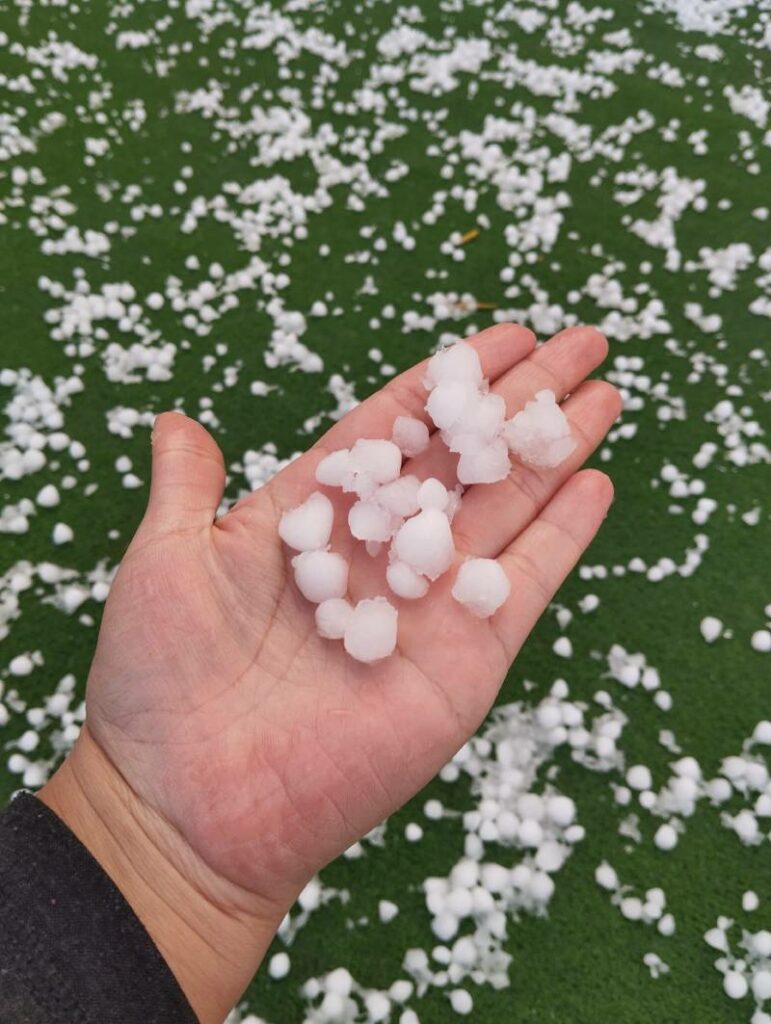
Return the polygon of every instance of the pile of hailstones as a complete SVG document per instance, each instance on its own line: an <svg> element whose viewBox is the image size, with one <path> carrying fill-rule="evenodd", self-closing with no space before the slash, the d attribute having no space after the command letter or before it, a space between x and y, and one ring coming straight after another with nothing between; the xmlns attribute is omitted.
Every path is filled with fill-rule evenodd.
<svg viewBox="0 0 771 1024"><path fill-rule="evenodd" d="M556 467L577 447L565 416L550 390L542 390L507 422L503 397L490 392L475 349L462 340L432 356L423 382L429 393L426 409L447 448L458 455L456 488L450 492L439 479L401 475L402 459L420 455L430 444L429 428L419 419L399 415L394 422L392 439L358 439L351 449L335 450L320 462L315 473L318 483L357 495L347 517L350 533L374 557L390 542L386 581L394 596L408 601L425 597L430 584L449 570L456 559L451 524L466 485L489 484L505 479L511 469L510 452L528 464L546 468ZM314 491L304 503L281 516L279 537L299 554L291 560L296 584L303 597L317 605L315 617L318 634L326 639L342 639L348 655L368 664L393 654L397 640L397 610L384 595L361 600L354 606L347 600L349 565L342 555L328 549L335 515L331 500L320 491ZM451 595L479 619L493 615L509 597L510 583L499 563L493 559L470 557L458 568Z"/></svg>

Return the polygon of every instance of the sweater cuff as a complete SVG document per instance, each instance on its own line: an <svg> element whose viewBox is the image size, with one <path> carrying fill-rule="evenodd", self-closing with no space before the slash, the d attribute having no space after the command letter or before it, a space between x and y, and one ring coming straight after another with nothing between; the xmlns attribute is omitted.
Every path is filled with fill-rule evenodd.
<svg viewBox="0 0 771 1024"><path fill-rule="evenodd" d="M0 1024L197 1024L197 1019L170 969L126 900L95 859L57 815L35 797L22 792L0 815Z"/></svg>

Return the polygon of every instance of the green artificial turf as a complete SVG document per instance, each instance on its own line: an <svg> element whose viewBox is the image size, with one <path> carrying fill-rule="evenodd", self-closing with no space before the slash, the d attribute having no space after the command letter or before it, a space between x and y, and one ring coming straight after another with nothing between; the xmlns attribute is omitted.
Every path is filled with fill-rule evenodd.
<svg viewBox="0 0 771 1024"><path fill-rule="evenodd" d="M174 274L192 285L202 276L183 267L190 252L233 271L247 261L229 229L208 217L193 234L181 234L173 206L220 193L224 185L282 173L300 193L315 189L317 174L308 158L256 167L256 142L228 147L224 132L200 114L175 113L175 95L218 79L234 106L241 88L257 85L252 103L282 86L272 51L244 50L237 60L227 55L226 40L238 37L248 4L224 1L215 8L235 16L205 38L180 5L93 2L65 7L0 1L0 28L11 42L0 48L0 70L10 78L32 71L26 57L10 53L10 44L38 45L50 31L98 57L98 69L33 79L32 93L0 86L0 105L33 141L34 150L0 164L0 365L29 368L50 384L82 362L85 389L65 411L67 433L87 444L89 465L58 509L39 511L26 535L0 535L0 573L22 560L55 562L87 573L101 560L117 564L142 514L146 490L123 490L113 461L128 453L141 480L149 479L148 430L138 427L129 440L107 433L105 413L119 404L154 411L177 406L195 416L209 396L220 425L214 430L229 465L269 441L285 456L303 448L329 424L305 433L305 419L335 406L325 387L330 373L342 373L362 399L382 382L367 350L376 345L399 370L425 356L442 332L482 328L494 321L486 309L426 331L401 332L403 311L430 312L426 296L437 290L472 294L479 302L526 309L533 295L507 300L499 276L509 257L503 229L519 215L499 208L494 185L482 181L474 214L453 198L435 227L419 224L436 191L469 180L461 169L449 184L440 178L431 126L403 119L393 103L384 118L408 129L367 162L376 179L397 159L410 168L385 197L369 196L362 213L347 207L345 186L332 187L333 205L308 219L308 240L292 244L265 236L259 255L268 263L290 252L285 308L306 311L329 291L341 314L311 321L303 341L325 359L325 373L311 375L263 365L271 326L260 291L241 293L241 305L218 320L207 338L189 334L169 306L149 317L164 339L180 344L171 382L111 383L97 354L73 360L51 336L43 315L57 303L37 287L41 273L70 287L79 266L92 286L128 280L142 297ZM508 676L500 701L531 700L563 676L578 700L606 687L630 719L620 743L629 763L646 763L661 786L673 757L658 741L667 728L710 778L771 710L770 659L749 648L769 600L769 465L732 467L707 413L736 386L732 399L768 428L769 361L749 354L768 347L769 320L747 310L759 291L757 266L739 274L736 288L710 298L705 271L666 271L663 252L630 232L628 218L655 218L658 187L627 208L614 200L614 174L644 166L706 181L707 211L687 210L676 224L677 244L687 262L703 247L746 241L757 258L770 243L769 223L751 214L769 201L767 160L760 175L746 169L768 151L763 129L730 110L723 87L751 85L767 91L768 54L757 46L760 12L751 4L714 38L678 29L674 16L646 10L646 3L615 0L575 53L561 54L542 32L526 33L506 18L490 19L504 4L420 4L423 32L436 41L452 27L460 38L492 37L493 54L510 51L543 67L583 68L605 33L627 28L645 56L633 72L608 74L616 89L608 98L580 95L570 115L595 134L647 110L656 122L626 145L620 159L574 160L568 182L544 187L549 196L563 188L571 197L555 247L516 274L532 273L551 299L587 322L599 323L608 312L586 295L570 306L565 297L615 257L625 296L645 280L662 303L672 331L623 342L611 334L611 356L642 355L645 373L685 400L686 419L661 424L652 398L624 419L639 424L635 439L616 441L602 466L614 477L616 501L584 564L614 567L638 555L649 564L666 555L680 563L698 531L709 535L710 547L695 574L652 583L640 574L584 580L574 573L557 599L575 612L572 660L560 660L550 649L560 631L552 613L542 619ZM752 1018L752 1000L728 1001L703 934L724 913L748 927L771 927L771 846L746 847L720 823L720 812L701 802L676 850L664 855L651 844L658 821L640 810L641 844L617 834L626 811L615 804L608 777L579 767L564 753L556 759L558 786L575 799L586 836L560 873L547 916L509 922L510 987L502 992L473 985L473 1020L494 1024L739 1024ZM385 988L400 975L405 950L435 945L420 885L427 876L446 874L463 852L459 821L428 822L421 811L428 796L460 810L471 805L467 779L451 785L437 781L389 821L383 848L367 844L362 859L338 861L323 872L324 883L351 893L316 912L290 948L292 971L281 983L259 974L247 996L248 1007L274 1024L303 1021L302 981L344 964L362 985ZM83 690L101 607L90 601L70 618L45 601L51 589L37 584L22 596L22 613L3 643L0 670L20 651L41 650L46 664L27 679L4 681L32 706L71 671ZM312 117L339 132L377 122L371 113L335 110L334 99L351 100L398 8L385 0L357 6L323 0L292 13L298 27L318 27L345 41L355 56ZM66 186L79 228L132 224L123 189L139 185L142 202L163 204L164 216L137 224L133 237L114 236L108 257L46 256L29 221L31 196ZM531 107L544 124L556 101L519 85L504 89L494 76L460 74L457 88L436 98L397 88L420 112L437 111L444 134L480 131L486 115L509 117L513 103ZM678 925L673 938L624 919L592 878L603 858L637 889L661 885ZM649 695L603 678L612 643L643 653L675 700L671 712L660 712ZM691 497L681 515L671 514L665 485L652 486L666 460L704 479L719 508L704 527L693 525ZM369 224L388 237L399 219L415 232L418 244L410 253L393 244L363 264L343 257L372 247L360 230ZM1 504L16 502L75 469L67 454L32 478L0 482ZM450 233L472 228L481 212L491 221L457 264L438 250ZM115 31L147 28L164 16L169 20L158 41L137 49L116 49ZM723 316L721 331L705 335L684 316L684 303L694 301ZM454 1018L440 989L414 1004L423 1024ZM293 85L306 100L320 61L306 50L293 63ZM16 165L41 168L47 183L14 193L7 170ZM704 615L719 616L733 635L708 646L698 631ZM647 76L664 61L681 69L686 85L670 88ZM49 531L59 519L75 527L76 540L65 549L52 548ZM699 473L690 459L707 439L722 446L711 465ZM695 383L686 380L698 353L725 367L724 380L708 368ZM108 154L85 166L84 140L112 136ZM653 981L641 959L650 950L660 954L672 973ZM122 113L139 97L148 116L137 132L128 128ZM191 42L163 76L154 64L156 53ZM54 110L65 114L66 126L45 137L34 126ZM387 926L376 920L380 898L396 901L401 914ZM173 183L186 163L195 169L186 197L174 196ZM104 124L98 124L87 95L105 83ZM225 365L240 365L238 385L213 391ZM748 888L762 896L758 913L742 914L740 896ZM26 727L17 713L0 733L0 743L13 741ZM5 801L20 782L0 764L0 799ZM724 52L716 63L695 56L694 47L711 41ZM584 617L576 604L587 592L600 595L599 610ZM425 826L424 840L410 845L402 836L409 820ZM709 151L697 156L687 136L706 127ZM251 396L248 384L257 378L278 386L265 398ZM207 373L200 362L219 342L228 350ZM545 126L540 141L558 156L564 144ZM386 302L396 305L397 318L369 327ZM233 497L246 482L235 470L228 491ZM756 527L740 518L760 503ZM379 293L360 293L369 274ZM490 851L510 864L518 853ZM661 133L676 118L672 140Z"/></svg>

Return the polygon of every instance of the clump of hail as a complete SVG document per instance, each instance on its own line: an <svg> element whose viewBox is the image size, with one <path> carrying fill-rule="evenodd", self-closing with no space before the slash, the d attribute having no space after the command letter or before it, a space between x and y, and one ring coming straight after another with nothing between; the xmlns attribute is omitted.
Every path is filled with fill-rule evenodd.
<svg viewBox="0 0 771 1024"><path fill-rule="evenodd" d="M456 566L452 597L479 619L494 615L509 598L510 582L498 560L470 557L459 564L451 526L466 487L500 482L511 472L511 456L542 469L557 467L577 447L566 418L551 391L542 390L508 421L503 397L491 391L474 346L461 341L436 353L428 362L423 382L429 394L424 410L435 431L422 418L397 416L390 439L361 438L350 448L331 452L316 465L316 480L322 486L340 491L335 503L322 491L314 491L302 504L284 513L279 524L279 536L296 553L292 560L295 584L302 597L316 605L315 622L320 638L342 641L348 656L368 664L392 655L398 642L398 608L384 595L352 601L349 594L349 561L330 545L336 519L344 520L349 537L341 532L340 543L349 552L351 539L362 542L373 559L388 544L388 559L383 580L394 600L417 601L427 596L431 584ZM435 477L422 477L412 463L434 446L443 445L458 456L455 486L451 488Z"/></svg>

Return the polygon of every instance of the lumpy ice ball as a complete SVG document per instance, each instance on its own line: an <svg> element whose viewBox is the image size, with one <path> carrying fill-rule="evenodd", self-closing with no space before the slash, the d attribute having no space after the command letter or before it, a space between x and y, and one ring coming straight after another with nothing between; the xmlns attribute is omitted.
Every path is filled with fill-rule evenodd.
<svg viewBox="0 0 771 1024"><path fill-rule="evenodd" d="M393 593L402 598L412 600L421 598L427 593L429 586L428 580L402 561L393 561L387 566L386 575L388 584Z"/></svg>
<svg viewBox="0 0 771 1024"><path fill-rule="evenodd" d="M418 494L418 500L421 509L435 508L441 511L445 511L448 501L448 493L446 488L437 478L429 478L421 484Z"/></svg>
<svg viewBox="0 0 771 1024"><path fill-rule="evenodd" d="M476 442L468 444L464 449L458 462L457 475L459 482L464 485L479 484L489 484L501 481L508 476L511 466L508 450L505 442L500 439L496 439L487 444Z"/></svg>
<svg viewBox="0 0 771 1024"><path fill-rule="evenodd" d="M421 485L417 477L408 474L378 488L373 499L381 506L395 515L403 518L414 515L419 509L418 493Z"/></svg>
<svg viewBox="0 0 771 1024"><path fill-rule="evenodd" d="M315 475L318 482L325 485L335 487L342 487L345 479L349 472L350 462L350 452L346 449L340 449L329 454L318 464Z"/></svg>
<svg viewBox="0 0 771 1024"><path fill-rule="evenodd" d="M574 451L577 443L571 434L568 420L557 403L551 390L545 389L536 393L534 400L527 403L525 407L504 425L504 436L510 449L523 461L542 468L554 468L562 462Z"/></svg>
<svg viewBox="0 0 771 1024"><path fill-rule="evenodd" d="M391 655L396 647L398 617L396 609L383 597L360 600L354 609L344 634L344 647L348 654L356 660L366 663L371 663Z"/></svg>
<svg viewBox="0 0 771 1024"><path fill-rule="evenodd" d="M391 441L380 439L359 439L349 453L348 468L343 478L342 487L345 492L355 492L361 499L366 500L372 497L380 485L399 478L402 455L400 449Z"/></svg>
<svg viewBox="0 0 771 1024"><path fill-rule="evenodd" d="M429 508L405 522L394 537L393 552L396 560L403 561L416 572L434 580L444 573L451 566L455 552L454 544L449 522L445 514L437 509Z"/></svg>
<svg viewBox="0 0 771 1024"><path fill-rule="evenodd" d="M426 403L426 410L437 427L444 431L449 430L462 421L467 409L473 406L477 396L475 386L462 381L450 381L439 383L431 392Z"/></svg>
<svg viewBox="0 0 771 1024"><path fill-rule="evenodd" d="M490 393L476 396L467 408L461 422L447 432L444 438L450 450L459 452L463 450L463 437L472 436L482 442L489 443L497 437L503 426L505 419L505 403L503 397Z"/></svg>
<svg viewBox="0 0 771 1024"><path fill-rule="evenodd" d="M413 457L424 451L429 443L429 430L425 423L413 417L398 416L393 425L392 440L400 449L405 457Z"/></svg>
<svg viewBox="0 0 771 1024"><path fill-rule="evenodd" d="M400 474L402 455L400 449L391 441L379 439L359 439L350 451L349 467L356 474L362 473L370 477L378 484L386 483L397 478Z"/></svg>
<svg viewBox="0 0 771 1024"><path fill-rule="evenodd" d="M306 599L317 604L332 598L342 598L347 591L348 579L348 564L340 554L323 550L302 552L292 560L296 585Z"/></svg>
<svg viewBox="0 0 771 1024"><path fill-rule="evenodd" d="M476 350L467 342L460 341L436 353L429 361L424 379L424 384L427 389L431 389L440 383L448 381L459 381L476 385L482 384L483 376L481 365Z"/></svg>
<svg viewBox="0 0 771 1024"><path fill-rule="evenodd" d="M339 640L343 638L346 629L353 613L353 607L348 601L342 598L330 598L319 604L315 612L315 619L317 631L322 638Z"/></svg>
<svg viewBox="0 0 771 1024"><path fill-rule="evenodd" d="M455 600L462 604L473 614L479 618L487 618L494 614L506 601L510 592L510 583L503 569L495 559L471 558L461 565L452 589L452 595Z"/></svg>
<svg viewBox="0 0 771 1024"><path fill-rule="evenodd" d="M382 542L390 539L399 521L391 512L372 501L357 501L350 509L348 517L348 523L350 531L353 537L360 540Z"/></svg>
<svg viewBox="0 0 771 1024"><path fill-rule="evenodd" d="M313 492L304 503L285 513L281 518L278 529L280 537L289 547L302 552L324 548L329 543L334 517L332 502L320 492Z"/></svg>

